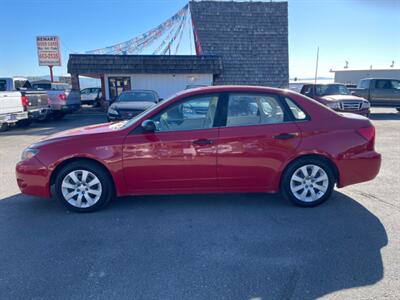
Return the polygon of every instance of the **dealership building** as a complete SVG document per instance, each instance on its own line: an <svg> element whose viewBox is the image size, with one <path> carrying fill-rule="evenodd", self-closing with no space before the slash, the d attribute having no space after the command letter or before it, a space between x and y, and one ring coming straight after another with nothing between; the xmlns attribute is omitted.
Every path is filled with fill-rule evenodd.
<svg viewBox="0 0 400 300"><path fill-rule="evenodd" d="M79 89L79 76L86 76L100 79L103 92L106 100L115 99L123 90L138 89L149 89L157 91L162 99L190 86L235 84L242 85L257 85L279 87L288 87L288 17L287 2L245 2L191 1L189 5L196 55L171 55L105 54L101 53L89 54L71 54L68 63L68 71L71 75L72 89Z"/></svg>

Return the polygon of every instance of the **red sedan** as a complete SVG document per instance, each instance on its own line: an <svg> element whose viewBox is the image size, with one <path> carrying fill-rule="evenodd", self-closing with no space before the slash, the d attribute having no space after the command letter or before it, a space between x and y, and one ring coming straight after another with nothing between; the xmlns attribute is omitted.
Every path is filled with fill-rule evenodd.
<svg viewBox="0 0 400 300"><path fill-rule="evenodd" d="M52 184L56 196L67 208L77 211L93 211L107 204L114 196L156 194L223 193L240 192L281 192L288 199L300 206L314 206L328 199L335 185L341 187L373 179L379 172L382 156L374 151L375 129L367 118L353 114L337 113L309 98L294 92L272 88L239 86L215 86L188 90L180 93L128 121L102 124L74 129L56 134L25 149L21 159L16 168L18 185L23 193L43 197L50 197Z"/></svg>

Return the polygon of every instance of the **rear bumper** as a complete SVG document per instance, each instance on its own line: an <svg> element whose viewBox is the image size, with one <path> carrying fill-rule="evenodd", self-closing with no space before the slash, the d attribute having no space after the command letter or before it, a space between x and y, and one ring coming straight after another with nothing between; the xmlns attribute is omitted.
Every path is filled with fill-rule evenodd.
<svg viewBox="0 0 400 300"><path fill-rule="evenodd" d="M380 169L381 163L381 154L374 151L370 151L356 154L348 158L339 160L336 163L339 173L339 178L338 187L344 187L349 185L363 182L371 180L375 178L378 174Z"/></svg>
<svg viewBox="0 0 400 300"><path fill-rule="evenodd" d="M6 123L11 124L9 123L14 123L21 120L28 119L28 112L21 112L17 113L12 113L1 115L0 116L0 123Z"/></svg>
<svg viewBox="0 0 400 300"><path fill-rule="evenodd" d="M52 104L51 107L52 110L55 111L65 113L72 113L80 109L81 107L81 105L79 104L63 105L59 104Z"/></svg>
<svg viewBox="0 0 400 300"><path fill-rule="evenodd" d="M19 162L16 166L16 177L19 188L23 194L25 194L47 198L51 197L50 196L50 190L49 186L50 174L49 170L35 157L31 158L31 159Z"/></svg>
<svg viewBox="0 0 400 300"><path fill-rule="evenodd" d="M46 108L41 108L28 110L28 115L30 119L40 119L47 116L51 114L51 109L48 107L44 107Z"/></svg>

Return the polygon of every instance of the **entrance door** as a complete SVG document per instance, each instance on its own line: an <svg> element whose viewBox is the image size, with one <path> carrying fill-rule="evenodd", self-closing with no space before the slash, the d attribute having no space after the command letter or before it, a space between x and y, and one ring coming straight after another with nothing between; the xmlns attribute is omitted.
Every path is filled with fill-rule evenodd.
<svg viewBox="0 0 400 300"><path fill-rule="evenodd" d="M127 91L131 90L131 81L130 77L110 77L108 78L109 88L109 92L110 98L113 102L123 91Z"/></svg>
<svg viewBox="0 0 400 300"><path fill-rule="evenodd" d="M132 194L138 194L182 192L188 193L197 192L212 192L217 190L216 165L216 146L218 138L218 128L213 128L218 99L218 95L202 95L184 99L166 108L150 118L157 124L157 132L145 133L138 133L134 132L127 136L123 148L124 177Z"/></svg>

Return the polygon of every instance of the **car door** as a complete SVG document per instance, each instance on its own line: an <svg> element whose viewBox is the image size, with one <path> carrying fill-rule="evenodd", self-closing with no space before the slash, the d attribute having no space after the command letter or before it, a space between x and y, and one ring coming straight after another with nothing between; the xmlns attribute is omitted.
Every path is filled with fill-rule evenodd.
<svg viewBox="0 0 400 300"><path fill-rule="evenodd" d="M144 133L138 128L128 135L123 145L123 156L124 174L129 190L133 193L145 194L154 193L217 191L216 166L216 142L218 138L218 128L213 128L219 94L213 94L187 98L171 105L150 118L157 124L157 130L153 133Z"/></svg>
<svg viewBox="0 0 400 300"><path fill-rule="evenodd" d="M374 88L371 90L371 94L372 104L390 105L388 106L399 104L400 102L400 85L398 80L380 79L376 79Z"/></svg>
<svg viewBox="0 0 400 300"><path fill-rule="evenodd" d="M284 163L293 155L301 139L301 132L293 120L293 114L280 96L274 94L230 93L226 100L226 125L220 128L217 155L217 171L219 188L223 191L271 191ZM304 113L302 119L307 118Z"/></svg>

